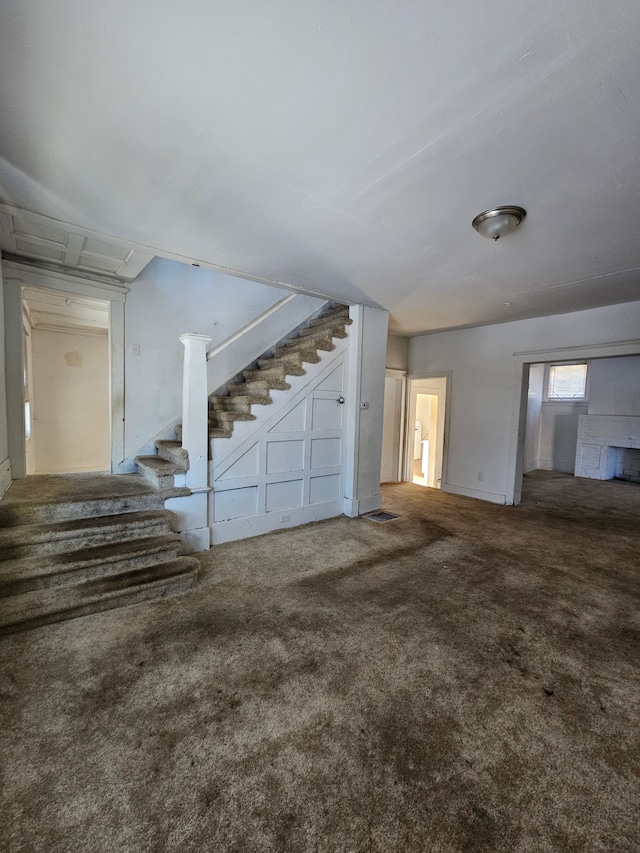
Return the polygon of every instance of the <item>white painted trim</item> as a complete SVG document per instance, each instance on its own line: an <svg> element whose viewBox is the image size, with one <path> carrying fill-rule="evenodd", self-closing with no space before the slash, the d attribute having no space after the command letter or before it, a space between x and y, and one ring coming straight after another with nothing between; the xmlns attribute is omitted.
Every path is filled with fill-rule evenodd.
<svg viewBox="0 0 640 853"><path fill-rule="evenodd" d="M399 442L397 464L397 474L398 478L397 482L403 482L405 443L406 421L406 410L407 394L406 390L407 384L407 371L405 370L390 368L385 368L385 378L401 380L400 403L400 421Z"/></svg>
<svg viewBox="0 0 640 853"><path fill-rule="evenodd" d="M516 505L520 503L521 498L524 461L524 440L526 423L529 365L536 363L570 360L585 361L591 359L635 355L640 354L640 339L631 340L533 351L515 352L513 365L511 417L505 488L505 504Z"/></svg>
<svg viewBox="0 0 640 853"><path fill-rule="evenodd" d="M380 509L382 505L382 497L380 494L359 499L354 499L344 498L343 514L352 518Z"/></svg>
<svg viewBox="0 0 640 853"><path fill-rule="evenodd" d="M448 476L448 452L450 428L452 371L439 371L441 372L417 373L407 373L406 378L405 411L404 447L403 464L401 470L402 482L413 482L413 460L409 458L413 444L410 432L409 414L411 407L411 383L432 379L445 379L445 402L443 448L442 453L442 464L441 489L443 489Z"/></svg>
<svg viewBox="0 0 640 853"><path fill-rule="evenodd" d="M361 382L361 376L362 368L361 359L363 335L364 305L357 305L350 308L349 315L353 322L350 326L346 359L345 410L343 455L344 487L345 507L349 501L357 506L359 437Z"/></svg>
<svg viewBox="0 0 640 853"><path fill-rule="evenodd" d="M0 498L10 485L12 480L10 460L7 457L0 465Z"/></svg>
<svg viewBox="0 0 640 853"><path fill-rule="evenodd" d="M80 273L61 267L28 261L24 259L19 260L7 259L3 256L3 268L8 277L17 278L23 283L45 288L62 290L101 299L116 301L124 301L126 294L131 289L122 282L86 273ZM50 284L50 279L54 279L61 284L54 286Z"/></svg>
<svg viewBox="0 0 640 853"><path fill-rule="evenodd" d="M207 351L207 361L211 360L221 352L245 334L250 332L286 304L296 298L297 294L290 294L280 300L252 320L220 343L213 347Z"/></svg>
<svg viewBox="0 0 640 853"><path fill-rule="evenodd" d="M447 483L443 483L440 489L444 492L450 493L500 504L506 504L505 495L491 492L473 489L467 487L459 486Z"/></svg>
<svg viewBox="0 0 640 853"><path fill-rule="evenodd" d="M287 509L286 512L290 517L288 521L279 523L278 528L274 530L273 521L282 511L271 512L224 521L214 522L211 526L211 543L215 544L247 538L272 532L276 533L278 529L294 527L312 522L326 519L341 515L343 511L343 500L338 500Z"/></svg>

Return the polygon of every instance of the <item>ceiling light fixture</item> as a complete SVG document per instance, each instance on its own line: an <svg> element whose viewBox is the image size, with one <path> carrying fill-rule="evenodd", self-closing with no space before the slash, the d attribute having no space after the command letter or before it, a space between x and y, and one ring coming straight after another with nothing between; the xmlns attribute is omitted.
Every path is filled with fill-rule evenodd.
<svg viewBox="0 0 640 853"><path fill-rule="evenodd" d="M487 210L477 215L473 220L472 225L482 236L495 241L513 232L521 223L526 215L526 211L522 208L517 206L502 206Z"/></svg>

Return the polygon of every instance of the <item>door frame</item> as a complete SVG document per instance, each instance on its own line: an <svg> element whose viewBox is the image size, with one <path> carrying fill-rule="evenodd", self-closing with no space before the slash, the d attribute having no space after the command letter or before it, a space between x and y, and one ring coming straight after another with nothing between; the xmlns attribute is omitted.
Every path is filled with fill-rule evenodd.
<svg viewBox="0 0 640 853"><path fill-rule="evenodd" d="M585 361L591 359L635 355L640 355L640 339L583 346L519 352L514 353L512 384L513 391L512 395L511 416L505 488L505 505L517 505L521 502L524 467L525 439L530 364L563 361Z"/></svg>
<svg viewBox="0 0 640 853"><path fill-rule="evenodd" d="M391 379L401 382L400 395L398 457L396 461L398 480L389 482L403 482L404 460L405 425L406 415L406 401L407 371L393 368L385 368L385 379ZM384 448L384 417L383 419L383 450Z"/></svg>
<svg viewBox="0 0 640 853"><path fill-rule="evenodd" d="M111 413L111 472L115 473L124 456L124 303L129 288L119 282L102 276L78 275L64 269L44 268L34 263L7 260L2 262L4 284L8 446L13 480L26 477L24 391L24 361L22 307L22 286L30 285L46 289L68 292L109 302L110 397Z"/></svg>
<svg viewBox="0 0 640 853"><path fill-rule="evenodd" d="M402 482L413 482L413 459L408 458L413 455L412 451L413 445L410 434L411 426L410 420L412 388L414 383L436 379L444 379L445 391L443 429L442 470L440 485L441 491L446 491L446 486L448 482L448 455L450 418L451 384L451 371L420 373L419 374L411 373L407 376L406 388L404 446L404 457L402 473Z"/></svg>

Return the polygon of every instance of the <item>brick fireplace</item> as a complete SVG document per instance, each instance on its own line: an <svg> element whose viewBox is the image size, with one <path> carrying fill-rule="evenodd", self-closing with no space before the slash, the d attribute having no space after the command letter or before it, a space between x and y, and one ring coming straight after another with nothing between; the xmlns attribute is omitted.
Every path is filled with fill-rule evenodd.
<svg viewBox="0 0 640 853"><path fill-rule="evenodd" d="M607 479L618 478L640 483L640 417L630 416L595 415L581 415L579 420L575 470L575 476L597 479Z"/></svg>

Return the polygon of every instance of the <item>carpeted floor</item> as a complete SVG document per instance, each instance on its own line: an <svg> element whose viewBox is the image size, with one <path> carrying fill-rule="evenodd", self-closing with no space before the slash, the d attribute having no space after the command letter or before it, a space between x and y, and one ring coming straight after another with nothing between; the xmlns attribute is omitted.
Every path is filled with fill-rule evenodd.
<svg viewBox="0 0 640 853"><path fill-rule="evenodd" d="M639 658L640 487L616 482L599 483L539 472L525 479L525 501L519 509L495 506L410 485L383 487L383 507L402 516L385 524L343 518L215 548L204 556L201 585L181 598L104 613L0 640L0 770L2 774L0 850L51 853L134 851L390 853L397 851L640 851Z"/></svg>

